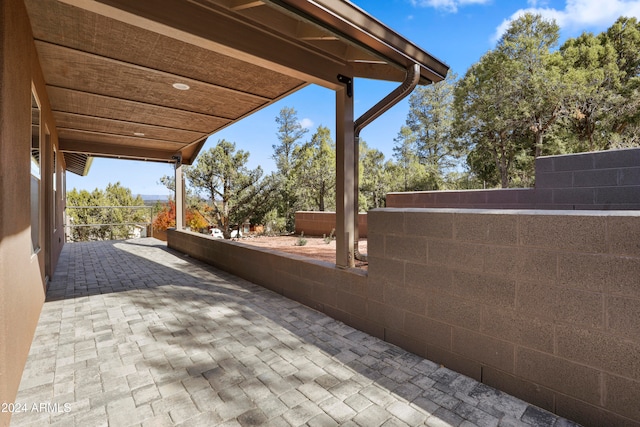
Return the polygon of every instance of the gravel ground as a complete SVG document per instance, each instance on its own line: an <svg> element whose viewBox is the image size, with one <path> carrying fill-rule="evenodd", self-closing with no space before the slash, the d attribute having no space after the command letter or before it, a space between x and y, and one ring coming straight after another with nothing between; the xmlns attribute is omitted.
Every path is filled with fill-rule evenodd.
<svg viewBox="0 0 640 427"><path fill-rule="evenodd" d="M333 240L327 244L322 237L315 237L303 236L307 243L301 247L299 244L301 239L300 236L251 236L241 239L242 243L268 248L276 249L283 252L302 255L312 258L335 263L336 240ZM367 254L367 239L361 239L359 248L361 253ZM356 267L361 268L367 268L367 262L356 261Z"/></svg>

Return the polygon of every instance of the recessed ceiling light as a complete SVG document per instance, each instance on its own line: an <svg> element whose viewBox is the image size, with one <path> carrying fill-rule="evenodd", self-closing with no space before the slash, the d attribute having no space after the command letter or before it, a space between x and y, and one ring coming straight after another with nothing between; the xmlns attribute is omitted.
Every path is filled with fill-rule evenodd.
<svg viewBox="0 0 640 427"><path fill-rule="evenodd" d="M175 83L172 85L175 89L182 90L189 90L190 88L190 86L186 84L182 83Z"/></svg>
<svg viewBox="0 0 640 427"><path fill-rule="evenodd" d="M145 136L145 134L140 132L134 132L133 134L134 136L138 136L140 137Z"/></svg>

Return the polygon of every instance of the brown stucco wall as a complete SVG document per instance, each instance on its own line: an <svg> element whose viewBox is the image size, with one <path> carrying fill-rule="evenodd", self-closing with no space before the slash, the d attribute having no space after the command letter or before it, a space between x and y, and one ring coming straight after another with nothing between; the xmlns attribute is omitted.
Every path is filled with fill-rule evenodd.
<svg viewBox="0 0 640 427"><path fill-rule="evenodd" d="M563 416L589 426L640 426L640 286L640 213L612 211L492 211L440 209L382 209L369 211L369 271L341 270L330 264L186 232L168 231L169 246L326 313L350 325Z"/></svg>
<svg viewBox="0 0 640 427"><path fill-rule="evenodd" d="M44 124L48 125L51 133L51 145L56 144L55 126L50 109L25 7L21 0L3 0L0 5L0 222L0 402L14 402L26 359L45 295L45 256L49 257L53 269L64 241L51 241L49 253L45 251L45 220L44 210L47 187L42 187L40 202L43 214L40 226L40 240L42 249L37 255L31 255L30 200L31 87L33 82L42 106L42 135L44 135ZM42 154L43 174L53 172L45 168L51 154L43 150ZM10 413L0 413L0 425L9 425ZM59 164L62 169L62 159Z"/></svg>
<svg viewBox="0 0 640 427"><path fill-rule="evenodd" d="M295 213L295 233L299 234L303 233L308 236L329 236L332 231L335 233L336 221L336 212L299 211ZM359 213L358 220L358 229L359 237L363 238L367 237L367 213Z"/></svg>

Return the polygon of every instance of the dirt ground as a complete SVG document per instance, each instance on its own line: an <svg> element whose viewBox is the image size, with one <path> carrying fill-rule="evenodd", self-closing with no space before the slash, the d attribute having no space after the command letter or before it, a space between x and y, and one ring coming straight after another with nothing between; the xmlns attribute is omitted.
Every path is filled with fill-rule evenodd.
<svg viewBox="0 0 640 427"><path fill-rule="evenodd" d="M302 246L298 245L300 238L299 236L248 236L241 239L242 243L278 250L283 252L305 256L312 258L335 263L336 240L334 240L327 244L322 237L312 237L304 236L307 242ZM367 239L360 239L360 253L367 254ZM367 264L366 262L356 261L356 267L367 269Z"/></svg>

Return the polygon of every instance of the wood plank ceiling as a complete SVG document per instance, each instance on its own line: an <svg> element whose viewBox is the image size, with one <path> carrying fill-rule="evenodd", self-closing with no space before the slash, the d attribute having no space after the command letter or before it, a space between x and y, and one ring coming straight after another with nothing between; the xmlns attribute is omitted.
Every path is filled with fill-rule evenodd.
<svg viewBox="0 0 640 427"><path fill-rule="evenodd" d="M185 164L192 163L208 136L311 83L316 83L331 87L338 73L392 80L401 80L404 72L401 64L393 64L369 47L364 47L347 37L340 37L315 21L296 15L289 7L251 0L155 0L151 2L132 2L128 0L25 0L30 17L36 46L57 128L60 148L75 172L83 169L81 160L91 156L106 156L169 162L179 153ZM446 65L438 69L424 67L423 82L440 81L446 74ZM189 86L188 90L176 90L176 86Z"/></svg>

